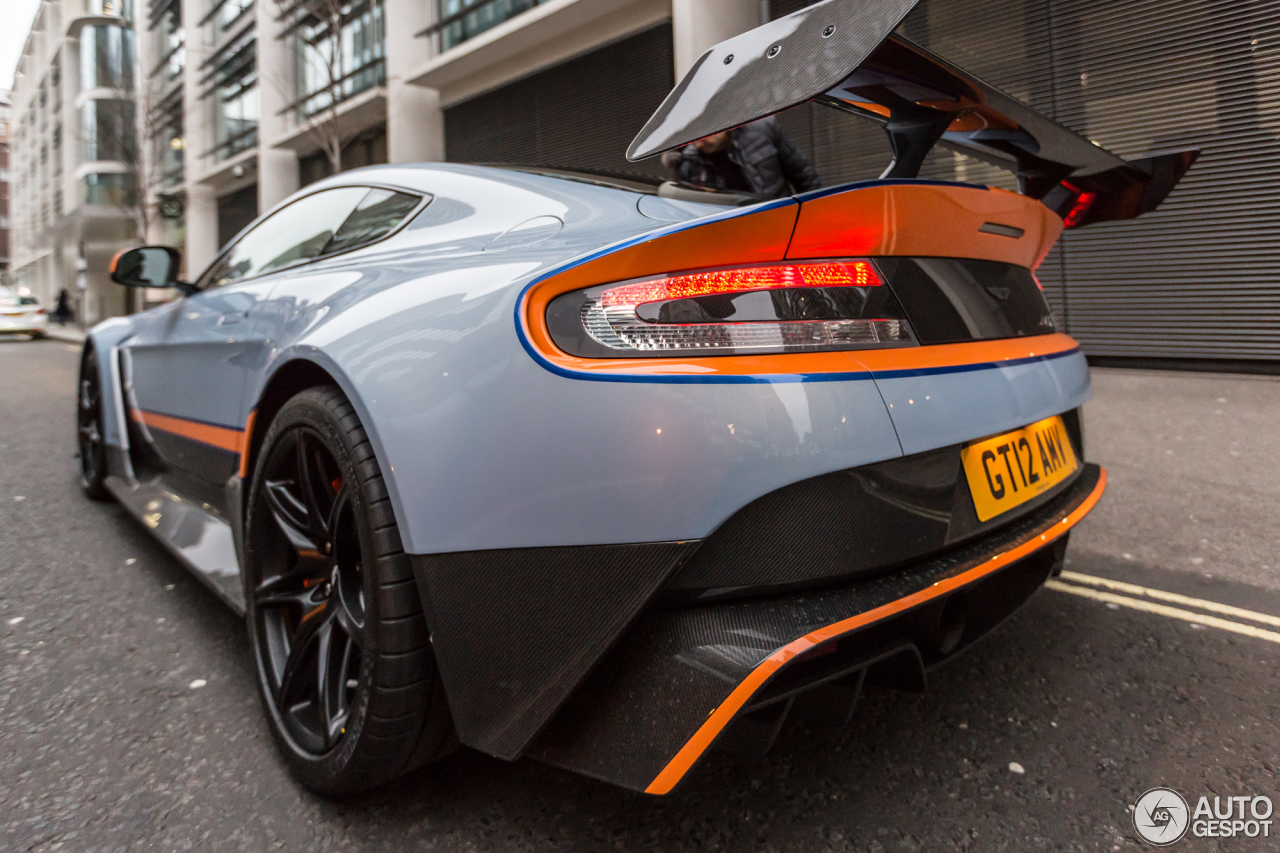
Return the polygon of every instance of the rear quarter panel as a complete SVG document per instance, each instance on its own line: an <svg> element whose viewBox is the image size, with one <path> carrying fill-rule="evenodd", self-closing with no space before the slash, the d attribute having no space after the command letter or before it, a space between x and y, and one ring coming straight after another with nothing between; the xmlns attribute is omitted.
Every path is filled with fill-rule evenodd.
<svg viewBox="0 0 1280 853"><path fill-rule="evenodd" d="M851 357L844 380L808 382L795 375L763 376L727 384L701 382L695 377L629 382L595 382L557 375L533 360L521 345L516 326L516 303L525 286L569 260L659 225L636 212L637 195L519 175L492 182L459 172L441 171L419 184L436 198L412 226L381 247L323 265L277 287L263 321L279 332L280 345L250 392L251 400L279 366L297 357L317 362L335 377L359 410L388 476L406 550L421 553L520 547L662 541L703 537L745 502L797 479L900 455L900 447L872 376ZM533 245L492 247L493 241L521 220L555 215L566 223L559 235Z"/></svg>

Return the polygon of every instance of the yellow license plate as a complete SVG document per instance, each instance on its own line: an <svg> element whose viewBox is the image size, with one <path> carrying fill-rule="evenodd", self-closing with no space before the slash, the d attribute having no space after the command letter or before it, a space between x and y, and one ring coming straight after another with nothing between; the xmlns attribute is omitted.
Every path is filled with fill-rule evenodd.
<svg viewBox="0 0 1280 853"><path fill-rule="evenodd" d="M1079 467L1062 418L1054 416L1018 430L971 444L961 450L961 459L979 520L984 522L1045 492L1065 479Z"/></svg>

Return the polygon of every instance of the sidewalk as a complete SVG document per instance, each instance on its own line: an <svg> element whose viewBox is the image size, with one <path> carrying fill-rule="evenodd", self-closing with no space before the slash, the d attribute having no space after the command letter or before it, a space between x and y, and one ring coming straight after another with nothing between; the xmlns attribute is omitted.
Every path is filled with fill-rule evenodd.
<svg viewBox="0 0 1280 853"><path fill-rule="evenodd" d="M1229 579L1280 591L1280 484L1274 473L1280 469L1280 443L1274 439L1280 416L1280 377L1101 368L1092 369L1094 397L1085 407L1085 457L1108 468L1108 491L1096 509L1072 535L1072 552L1105 556L1120 563Z"/></svg>
<svg viewBox="0 0 1280 853"><path fill-rule="evenodd" d="M79 344L84 342L87 334L76 326L59 326L52 323L46 327L45 334L47 338L62 341Z"/></svg>

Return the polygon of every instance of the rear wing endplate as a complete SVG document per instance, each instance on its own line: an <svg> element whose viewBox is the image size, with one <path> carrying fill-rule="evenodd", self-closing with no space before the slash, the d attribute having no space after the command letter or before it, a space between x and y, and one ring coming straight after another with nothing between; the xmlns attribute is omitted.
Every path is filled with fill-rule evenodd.
<svg viewBox="0 0 1280 853"><path fill-rule="evenodd" d="M629 147L628 158L636 161L812 100L877 121L887 131L894 157L883 178L915 178L929 151L939 143L1013 172L1023 194L1039 199L1061 216L1067 229L1097 222L1133 218L1156 208L1196 160L1197 151L1175 152L1126 161L1041 114L1020 101L893 32L919 0L825 0L719 44L706 52L675 88Z"/></svg>

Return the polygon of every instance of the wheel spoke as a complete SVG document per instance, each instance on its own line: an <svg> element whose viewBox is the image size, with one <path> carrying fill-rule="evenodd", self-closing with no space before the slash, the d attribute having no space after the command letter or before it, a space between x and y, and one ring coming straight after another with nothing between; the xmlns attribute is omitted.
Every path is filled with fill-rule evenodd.
<svg viewBox="0 0 1280 853"><path fill-rule="evenodd" d="M322 496L320 492L327 480L317 450L307 436L306 431L299 431L297 439L297 467L298 487L310 524L308 532L327 543L331 540L330 514L322 509Z"/></svg>
<svg viewBox="0 0 1280 853"><path fill-rule="evenodd" d="M290 487L296 485L290 480L267 480L264 485L264 493L276 523L295 550L302 551L308 550L319 553L323 544L314 536L306 508L290 491Z"/></svg>
<svg viewBox="0 0 1280 853"><path fill-rule="evenodd" d="M281 712L286 711L295 703L290 701L292 697L305 689L305 675L302 671L305 660L317 640L322 628L327 627L331 621L327 601L321 603L303 616L290 642L289 654L283 669L277 693L277 702Z"/></svg>
<svg viewBox="0 0 1280 853"><path fill-rule="evenodd" d="M322 561L316 560L302 561L290 572L262 582L255 587L254 599L256 607L298 606L309 610L317 603L315 594L318 587L324 584L327 577L326 566Z"/></svg>
<svg viewBox="0 0 1280 853"><path fill-rule="evenodd" d="M344 714L351 709L345 700L347 690L354 689L354 684L349 684L359 677L360 650L355 641L354 637L348 636L344 649L342 661L339 671L339 677L336 682L340 691L339 695L342 699L341 706Z"/></svg>
<svg viewBox="0 0 1280 853"><path fill-rule="evenodd" d="M331 704L325 718L330 742L335 744L344 732L351 708L347 698L350 690L355 689L347 683L358 678L359 651L351 637L335 632L331 644L340 644L341 652L336 670L330 669L330 685L325 694Z"/></svg>
<svg viewBox="0 0 1280 853"><path fill-rule="evenodd" d="M343 594L336 589L331 600L334 611L334 620L350 638L352 642L357 648L362 650L364 645L363 638L363 614L354 614Z"/></svg>
<svg viewBox="0 0 1280 853"><path fill-rule="evenodd" d="M331 645L334 637L333 618L326 618L316 633L317 652L316 657L316 690L315 699L326 748L333 743L334 722L336 714L333 686L330 682L331 677L335 674L331 665Z"/></svg>

